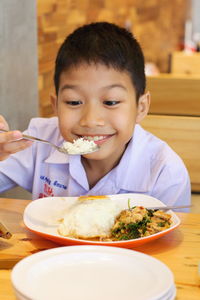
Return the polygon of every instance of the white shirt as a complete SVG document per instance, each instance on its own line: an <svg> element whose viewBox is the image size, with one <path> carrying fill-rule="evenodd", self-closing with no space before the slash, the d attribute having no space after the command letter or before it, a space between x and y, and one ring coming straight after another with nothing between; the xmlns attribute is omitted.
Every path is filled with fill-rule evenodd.
<svg viewBox="0 0 200 300"><path fill-rule="evenodd" d="M191 193L188 173L180 157L163 141L143 129L140 125L136 125L133 136L128 145L118 165L102 178L93 188L89 188L88 180L79 155L74 156L61 153L50 146L36 142L29 148L12 155L5 161L0 162L0 193L18 185L31 192L34 199L47 196L76 196L89 194L90 195L104 195L124 193L141 193L153 196L168 205L183 205L190 204ZM43 138L59 146L61 146L64 141L58 129L58 119L55 117L50 119L38 118L32 119L29 125L28 130L24 133L34 136Z"/></svg>

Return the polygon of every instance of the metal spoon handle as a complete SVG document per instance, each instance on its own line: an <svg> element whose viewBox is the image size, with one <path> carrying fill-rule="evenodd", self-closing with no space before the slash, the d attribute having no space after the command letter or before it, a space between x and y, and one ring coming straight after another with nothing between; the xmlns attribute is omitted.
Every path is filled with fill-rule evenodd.
<svg viewBox="0 0 200 300"><path fill-rule="evenodd" d="M151 207L147 207L147 209L159 210L163 210L164 211L168 210L172 209L170 210L185 208L189 208L193 206L191 205L183 205L181 206L163 206Z"/></svg>
<svg viewBox="0 0 200 300"><path fill-rule="evenodd" d="M45 140L41 139L31 136L23 134L22 133L22 138L28 140L42 142L48 144L53 145L53 144ZM4 129L0 129L0 132L9 132L9 131Z"/></svg>
<svg viewBox="0 0 200 300"><path fill-rule="evenodd" d="M58 150L58 151L62 152L64 151L60 151L61 148L45 140L40 139L30 135L24 134L22 134L22 139L25 139L26 140L39 142L50 145ZM0 129L0 132L8 132L8 130L4 129ZM66 154L66 151L65 152Z"/></svg>

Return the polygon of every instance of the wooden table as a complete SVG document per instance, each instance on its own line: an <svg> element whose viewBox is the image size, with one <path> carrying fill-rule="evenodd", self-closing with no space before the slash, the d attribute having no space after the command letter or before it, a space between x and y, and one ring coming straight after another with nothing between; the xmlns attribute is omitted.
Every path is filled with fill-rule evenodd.
<svg viewBox="0 0 200 300"><path fill-rule="evenodd" d="M173 272L177 289L177 295L176 300L200 300L200 276L198 273L198 264L200 264L200 214L182 213L177 213L181 220L181 224L178 229L155 241L133 249L136 250L141 251L158 259L166 264ZM30 232L25 227L22 220L23 212L25 207L30 201L24 200L8 199L0 198L0 221L4 223L10 230L13 234L13 236L10 240L0 239L0 299L5 300L16 300L12 289L10 277L11 272L11 268L6 262L13 260L13 264L24 257L42 250L57 247L58 245L50 241L44 239Z"/></svg>

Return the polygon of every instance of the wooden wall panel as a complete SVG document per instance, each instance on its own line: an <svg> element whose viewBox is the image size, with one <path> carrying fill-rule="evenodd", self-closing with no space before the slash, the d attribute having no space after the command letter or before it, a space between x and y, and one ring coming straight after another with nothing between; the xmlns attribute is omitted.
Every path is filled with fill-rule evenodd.
<svg viewBox="0 0 200 300"><path fill-rule="evenodd" d="M198 52L193 53L189 53L182 51L177 52L177 51L173 53L171 59L171 72L177 74L185 74L189 75L194 74L200 74L200 53Z"/></svg>
<svg viewBox="0 0 200 300"><path fill-rule="evenodd" d="M162 74L157 76L151 76L147 77L147 90L150 91L151 96L151 100L150 113L156 114L160 114L192 116L200 116L200 75L189 75L166 74Z"/></svg>

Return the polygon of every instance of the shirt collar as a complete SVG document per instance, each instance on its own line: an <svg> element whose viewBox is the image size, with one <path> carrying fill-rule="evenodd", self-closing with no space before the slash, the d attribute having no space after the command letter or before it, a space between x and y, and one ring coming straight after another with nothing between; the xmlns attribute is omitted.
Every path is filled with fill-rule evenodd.
<svg viewBox="0 0 200 300"><path fill-rule="evenodd" d="M64 164L69 163L69 155L64 153L62 153L57 150L53 148L52 149L49 155L45 161L44 161L45 163L60 164ZM64 140L61 135L58 140L58 144L56 145L61 146L62 146L64 141Z"/></svg>
<svg viewBox="0 0 200 300"><path fill-rule="evenodd" d="M60 164L64 164L69 163L69 155L62 153L57 150L53 150L50 155L49 155L45 161L45 163Z"/></svg>
<svg viewBox="0 0 200 300"><path fill-rule="evenodd" d="M44 162L46 163L55 164L69 164L69 170L70 174L74 180L86 190L90 189L89 188L86 174L81 162L81 156L79 155L70 155L63 153L62 153L55 149L52 149L50 154ZM58 142L58 146L62 146L62 145L64 141L61 137Z"/></svg>

